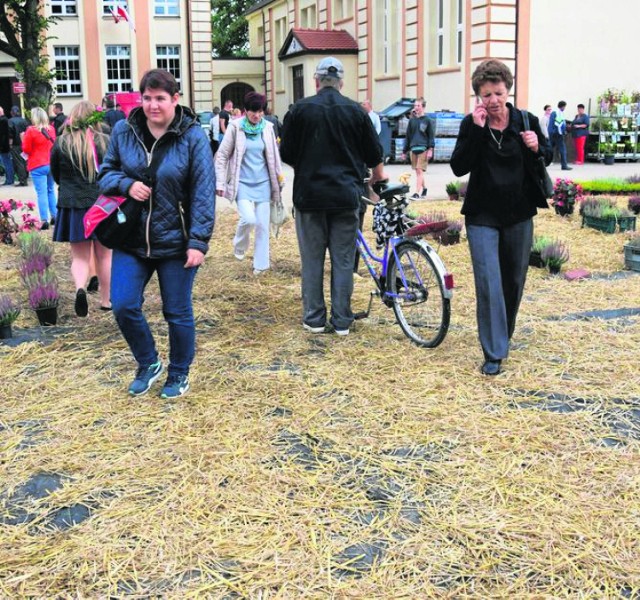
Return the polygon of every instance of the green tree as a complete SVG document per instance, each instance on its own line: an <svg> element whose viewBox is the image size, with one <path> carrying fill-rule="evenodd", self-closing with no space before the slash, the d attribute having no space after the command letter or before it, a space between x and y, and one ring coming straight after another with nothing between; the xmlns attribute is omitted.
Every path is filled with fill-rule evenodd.
<svg viewBox="0 0 640 600"><path fill-rule="evenodd" d="M44 18L43 13L44 0L5 0L0 2L0 29L7 41L0 38L0 50L16 58L16 69L23 73L26 86L26 98L27 106L39 105L45 108L50 104L53 94L53 89L51 84L54 74L49 68L47 57L43 52L46 44L48 27L57 17Z"/></svg>
<svg viewBox="0 0 640 600"><path fill-rule="evenodd" d="M248 50L248 26L244 13L251 5L255 4L256 0L211 0L212 10L212 45L214 57L240 57L247 56Z"/></svg>

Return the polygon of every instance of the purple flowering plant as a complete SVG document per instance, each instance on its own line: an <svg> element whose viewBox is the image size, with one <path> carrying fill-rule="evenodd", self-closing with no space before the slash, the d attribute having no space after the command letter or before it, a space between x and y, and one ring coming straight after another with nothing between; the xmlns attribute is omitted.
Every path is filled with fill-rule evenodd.
<svg viewBox="0 0 640 600"><path fill-rule="evenodd" d="M35 204L32 202L22 202L18 200L10 199L0 200L0 243L11 244L15 242L16 236L19 232L34 230L39 228L39 222L31 211L35 210Z"/></svg>
<svg viewBox="0 0 640 600"><path fill-rule="evenodd" d="M11 325L18 317L20 313L20 307L7 295L0 295L0 326L4 326Z"/></svg>
<svg viewBox="0 0 640 600"><path fill-rule="evenodd" d="M562 209L568 213L572 213L574 209L575 203L581 201L583 194L583 190L581 185L569 179L565 179L557 178L554 185L552 200L552 205Z"/></svg>

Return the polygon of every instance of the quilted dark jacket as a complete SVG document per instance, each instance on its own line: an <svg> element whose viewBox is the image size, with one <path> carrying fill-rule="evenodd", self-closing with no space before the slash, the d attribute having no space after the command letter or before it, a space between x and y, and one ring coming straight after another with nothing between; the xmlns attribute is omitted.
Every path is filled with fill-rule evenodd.
<svg viewBox="0 0 640 600"><path fill-rule="evenodd" d="M176 117L165 134L157 140L150 154L145 149L140 124L145 117L141 107L132 110L127 120L117 122L112 132L109 147L101 168L98 182L102 194L126 196L134 181L143 181L154 152L161 149L162 158L156 172L150 200L145 205L137 227L129 242L121 249L141 257L156 258L184 257L190 247L206 253L215 222L215 177L213 159L208 139L196 120L195 115L189 108L178 105L176 109Z"/></svg>

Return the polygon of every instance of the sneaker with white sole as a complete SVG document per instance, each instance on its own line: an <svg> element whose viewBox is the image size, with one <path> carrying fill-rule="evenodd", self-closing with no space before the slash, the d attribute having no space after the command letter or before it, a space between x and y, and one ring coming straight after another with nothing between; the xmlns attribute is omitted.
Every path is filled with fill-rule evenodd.
<svg viewBox="0 0 640 600"><path fill-rule="evenodd" d="M128 389L129 394L133 396L139 396L146 393L160 376L164 369L163 365L161 361L158 361L146 367L139 367L134 380L130 385Z"/></svg>
<svg viewBox="0 0 640 600"><path fill-rule="evenodd" d="M335 333L339 336L345 336L349 335L350 330L348 329L334 329Z"/></svg>
<svg viewBox="0 0 640 600"><path fill-rule="evenodd" d="M234 257L238 260L240 261L244 260L245 256L245 254L244 253L235 251L234 253Z"/></svg>
<svg viewBox="0 0 640 600"><path fill-rule="evenodd" d="M311 333L317 334L324 333L325 329L324 325L320 327L315 327L303 322L303 328L307 331Z"/></svg>
<svg viewBox="0 0 640 600"><path fill-rule="evenodd" d="M164 399L180 397L188 391L190 386L188 375L169 375L162 389L160 396Z"/></svg>

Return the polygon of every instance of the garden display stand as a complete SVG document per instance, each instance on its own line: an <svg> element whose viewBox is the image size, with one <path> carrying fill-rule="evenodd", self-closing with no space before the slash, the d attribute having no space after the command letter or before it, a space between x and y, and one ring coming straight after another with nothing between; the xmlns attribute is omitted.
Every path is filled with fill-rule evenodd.
<svg viewBox="0 0 640 600"><path fill-rule="evenodd" d="M635 247L628 245L624 245L624 260L626 269L635 271L640 272L640 248Z"/></svg>

